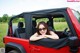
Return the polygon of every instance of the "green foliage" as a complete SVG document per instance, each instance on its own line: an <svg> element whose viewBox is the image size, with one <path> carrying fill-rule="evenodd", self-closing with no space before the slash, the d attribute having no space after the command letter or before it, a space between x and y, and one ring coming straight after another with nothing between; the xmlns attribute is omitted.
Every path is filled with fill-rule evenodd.
<svg viewBox="0 0 80 53"><path fill-rule="evenodd" d="M2 18L3 23L4 22L7 22L8 18L8 15L6 14L4 14Z"/></svg>
<svg viewBox="0 0 80 53"><path fill-rule="evenodd" d="M0 22L2 22L2 18L0 16Z"/></svg>
<svg viewBox="0 0 80 53"><path fill-rule="evenodd" d="M0 22L8 22L9 21L11 17L9 16L7 15L9 14L5 14L1 17L0 18Z"/></svg>
<svg viewBox="0 0 80 53"><path fill-rule="evenodd" d="M6 35L7 35L8 24L6 23L0 23L0 47L4 47L3 41L3 37ZM56 25L54 26L56 30L62 30L63 28L63 31L66 26L67 28L66 22L61 23L63 22L55 22L54 24ZM16 23L15 22L15 24L16 24ZM4 26L5 26L5 27L4 28Z"/></svg>
<svg viewBox="0 0 80 53"><path fill-rule="evenodd" d="M1 18L0 16L0 22L6 22L4 23L9 22L10 18L14 15L10 16L8 16L8 14L4 14ZM19 19L17 18L13 20L14 23L15 21L15 23L20 21L24 21L24 19L19 18L21 19Z"/></svg>
<svg viewBox="0 0 80 53"><path fill-rule="evenodd" d="M3 38L6 34L7 36L8 24L6 23L0 23L0 48L3 47L4 47Z"/></svg>
<svg viewBox="0 0 80 53"><path fill-rule="evenodd" d="M0 16L0 22L9 22L9 21L12 16L8 16L8 14L4 14L1 18ZM63 18L59 19L61 18L57 18L55 19L54 17L54 21L57 22L65 22L65 21ZM20 18L20 19L17 18L12 21L15 22L23 21L24 20ZM47 22L45 20L49 21L47 20L49 19L44 18L38 21L44 21Z"/></svg>
<svg viewBox="0 0 80 53"><path fill-rule="evenodd" d="M55 30L60 31L64 31L65 28L68 28L68 26L66 22L54 22L54 26Z"/></svg>
<svg viewBox="0 0 80 53"><path fill-rule="evenodd" d="M54 22L64 22L67 21L63 18L54 18Z"/></svg>
<svg viewBox="0 0 80 53"><path fill-rule="evenodd" d="M15 23L19 22L23 22L26 21L22 18L16 18L11 22Z"/></svg>
<svg viewBox="0 0 80 53"><path fill-rule="evenodd" d="M38 23L42 21L47 22L48 20L48 18L44 18L40 19L37 19L37 21Z"/></svg>

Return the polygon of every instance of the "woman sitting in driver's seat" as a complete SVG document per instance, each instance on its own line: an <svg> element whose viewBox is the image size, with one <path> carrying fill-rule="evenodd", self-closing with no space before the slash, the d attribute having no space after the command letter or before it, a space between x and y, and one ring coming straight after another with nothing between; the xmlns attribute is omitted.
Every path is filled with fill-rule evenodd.
<svg viewBox="0 0 80 53"><path fill-rule="evenodd" d="M54 33L54 32L49 30L47 24L46 23L42 21L42 22L39 23L37 27L37 32L30 37L30 41L35 41L45 38L58 39L59 39L58 35Z"/></svg>

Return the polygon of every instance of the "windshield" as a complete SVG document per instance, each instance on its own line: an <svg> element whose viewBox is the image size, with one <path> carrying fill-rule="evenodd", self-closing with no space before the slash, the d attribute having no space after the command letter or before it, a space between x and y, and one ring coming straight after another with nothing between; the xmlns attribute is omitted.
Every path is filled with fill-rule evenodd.
<svg viewBox="0 0 80 53"><path fill-rule="evenodd" d="M77 19L80 24L80 15L79 11L72 10L72 11L74 15Z"/></svg>

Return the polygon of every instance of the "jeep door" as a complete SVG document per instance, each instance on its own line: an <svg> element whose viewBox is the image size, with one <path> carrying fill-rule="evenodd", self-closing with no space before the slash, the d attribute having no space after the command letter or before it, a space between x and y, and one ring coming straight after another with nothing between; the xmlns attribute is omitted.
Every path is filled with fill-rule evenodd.
<svg viewBox="0 0 80 53"><path fill-rule="evenodd" d="M69 15L67 11L63 10L58 10L60 11L55 11L48 14L47 12L48 15L47 16L45 14L46 18L48 16L48 18L51 18L51 20L49 20L52 24L53 23L53 27L51 26L52 27L54 32L57 34L58 34L58 35L60 39L56 40L48 39L50 38L44 39L42 39L38 41L33 41L35 42L30 41L31 49L32 52L33 50L33 53L77 53L78 52L79 53L78 48L76 45L76 42L77 38L76 33L71 20ZM53 22L51 21L52 20L53 20ZM40 18L39 16L38 18Z"/></svg>

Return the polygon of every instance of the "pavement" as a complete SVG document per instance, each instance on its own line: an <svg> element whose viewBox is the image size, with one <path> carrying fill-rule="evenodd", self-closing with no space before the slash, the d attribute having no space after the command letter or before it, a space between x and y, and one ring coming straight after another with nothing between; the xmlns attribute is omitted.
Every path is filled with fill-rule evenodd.
<svg viewBox="0 0 80 53"><path fill-rule="evenodd" d="M5 49L4 48L0 48L0 53L5 53Z"/></svg>

